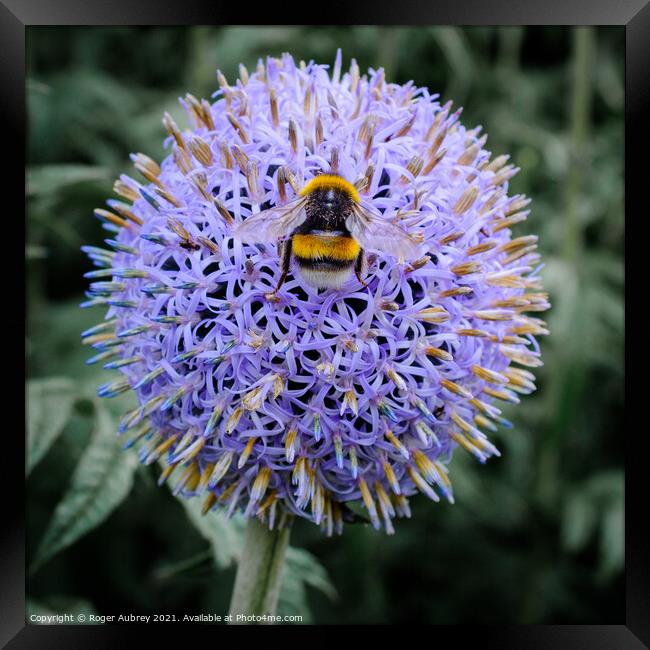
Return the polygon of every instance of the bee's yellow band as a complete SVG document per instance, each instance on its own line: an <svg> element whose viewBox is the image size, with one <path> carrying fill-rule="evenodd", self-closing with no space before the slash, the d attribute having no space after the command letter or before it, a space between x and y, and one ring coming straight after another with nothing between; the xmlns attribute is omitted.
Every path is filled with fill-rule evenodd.
<svg viewBox="0 0 650 650"><path fill-rule="evenodd" d="M300 196L305 196L316 190L323 189L333 189L344 193L355 202L359 204L360 198L358 192L355 187L343 178L339 176L330 174L321 174L310 180L300 192Z"/></svg>
<svg viewBox="0 0 650 650"><path fill-rule="evenodd" d="M306 259L312 259L333 258L339 260L346 261L355 260L360 251L360 247L358 243L350 237L341 236L325 238L307 234L297 234L292 237L292 253L298 257Z"/></svg>

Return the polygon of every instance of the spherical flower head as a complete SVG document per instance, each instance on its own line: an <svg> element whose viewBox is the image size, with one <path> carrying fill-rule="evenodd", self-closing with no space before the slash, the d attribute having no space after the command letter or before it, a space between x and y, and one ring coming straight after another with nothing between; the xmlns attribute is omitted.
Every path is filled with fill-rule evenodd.
<svg viewBox="0 0 650 650"><path fill-rule="evenodd" d="M106 321L82 336L99 352L92 360L122 374L98 389L106 398L130 389L137 395L138 407L124 416L118 429L130 445L137 444L142 463L163 462L162 482L174 473L174 492L189 497L203 495L203 512L222 507L281 527L297 515L320 525L327 534L341 531L344 522L360 517L392 534L394 517L410 516L408 497L416 493L454 501L447 467L457 447L484 461L498 452L485 433L505 424L497 401L513 402L535 388L529 367L542 365L535 336L546 333L545 323L531 314L549 307L539 279L535 236L513 235L511 228L526 218L528 198L508 195L508 181L517 171L504 155L491 159L479 127L467 131L449 102L443 105L426 88L388 83L381 68L361 75L356 62L342 75L340 52L333 67L295 61L288 54L259 63L252 75L242 65L239 80L230 84L220 72L213 103L187 95L182 101L191 126L184 130L165 114L169 154L160 165L141 153L131 156L143 181L121 176L114 188L120 199L95 212L112 234L107 249L85 248L96 266L86 306L108 305ZM232 234L250 215L294 202L311 178L331 173L354 185L360 199L420 247L417 259L399 259L380 249L366 251L362 274L351 273L339 288L315 288L293 264L280 288L281 252L277 243L244 243Z"/></svg>

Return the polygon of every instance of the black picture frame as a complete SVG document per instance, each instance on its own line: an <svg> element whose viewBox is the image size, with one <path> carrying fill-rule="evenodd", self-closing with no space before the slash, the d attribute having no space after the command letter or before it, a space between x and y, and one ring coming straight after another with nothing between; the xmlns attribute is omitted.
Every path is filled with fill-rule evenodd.
<svg viewBox="0 0 650 650"><path fill-rule="evenodd" d="M448 3L407 0L393 3L360 3L344 8L342 2L328 5L321 19L345 18L349 24L570 25L624 25L626 38L625 89L626 106L625 155L625 186L626 208L629 212L642 195L649 138L646 110L650 99L650 3L646 0L479 0L456 0ZM0 97L0 122L5 155L4 196L18 195L21 182L20 160L24 161L25 125L25 27L33 25L145 25L243 24L246 18L277 24L281 20L306 21L305 5L268 3L266 8L239 7L196 0L109 0L1 0L0 5ZM650 541L643 525L648 510L645 487L647 438L643 425L637 430L622 423L617 435L626 435L626 620L619 625L537 626L513 626L505 628L436 630L434 641L441 643L452 632L455 646L479 639L482 647L509 648L586 648L629 649L650 647ZM76 626L47 626L25 625L25 598L24 501L21 497L24 478L24 441L17 433L17 425L8 430L5 419L4 461L0 476L3 486L3 512L0 548L0 645L11 648L36 647L84 648L134 646L135 635L147 635L148 644L155 644L150 632L164 636L169 641L179 632L189 642L187 627ZM195 634L212 633L208 626L194 626L191 631L191 643L202 643ZM10 230L18 220L5 217L5 239L18 237ZM21 247L17 245L18 265L26 275ZM21 297L19 289L14 304L24 306L24 285ZM17 411L7 395L5 410ZM635 214L645 221L647 208ZM270 632L277 638L287 628ZM18 392L20 382L9 380ZM633 292L628 281L625 294ZM18 358L16 368L25 365Z"/></svg>

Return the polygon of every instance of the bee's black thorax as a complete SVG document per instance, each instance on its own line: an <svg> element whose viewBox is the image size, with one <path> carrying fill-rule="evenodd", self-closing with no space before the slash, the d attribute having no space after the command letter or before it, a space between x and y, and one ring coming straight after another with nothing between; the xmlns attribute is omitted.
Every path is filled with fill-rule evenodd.
<svg viewBox="0 0 650 650"><path fill-rule="evenodd" d="M303 224L295 231L299 233L307 233L313 230L336 231L348 233L345 222L352 210L353 201L346 193L335 189L319 189L314 191L309 195L305 210L307 217Z"/></svg>

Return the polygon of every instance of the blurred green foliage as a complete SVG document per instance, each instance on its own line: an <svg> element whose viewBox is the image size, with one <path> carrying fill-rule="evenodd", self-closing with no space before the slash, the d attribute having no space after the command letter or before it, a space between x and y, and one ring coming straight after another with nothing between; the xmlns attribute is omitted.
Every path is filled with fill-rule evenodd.
<svg viewBox="0 0 650 650"><path fill-rule="evenodd" d="M558 623L621 622L623 618L623 466L621 428L623 405L623 28L325 28L321 27L71 28L32 27L27 30L29 131L27 180L28 352L31 465L28 482L28 557L32 565L28 587L31 612L82 611L141 613L226 612L234 575L230 562L236 556L237 532L220 530L221 521L197 523L197 515L155 484L158 472L98 446L98 428L110 428L114 405L102 406L92 393L99 374L82 363L88 354L79 343L79 331L96 323L102 315L79 310L88 265L79 249L83 243L99 245L106 234L90 216L111 194L112 179L126 169L130 151L163 157L161 116L165 109L183 121L176 99L186 92L208 97L216 86L216 67L232 80L241 61L253 70L258 57L289 51L296 57L332 63L337 46L365 67L383 65L390 80L426 85L464 108L463 124L483 126L494 154L508 153L521 170L511 183L511 191L533 197L533 213L520 232L538 232L546 265L543 275L554 306L547 316L552 334L542 345L545 366L539 373L539 391L506 413L516 428L494 436L503 456L480 467L459 451L451 466L457 501L454 506L413 499L413 519L400 522L392 539L361 526L349 526L342 538L325 539L314 526L298 523L292 534L293 551L282 597L283 609L325 623ZM116 465L123 476L111 501L113 481L107 472Z"/></svg>

